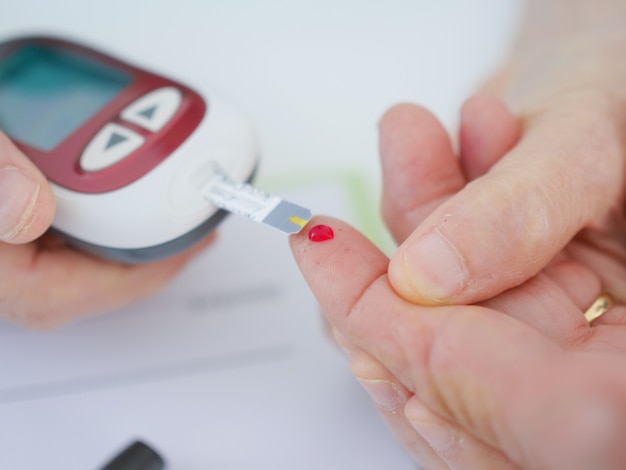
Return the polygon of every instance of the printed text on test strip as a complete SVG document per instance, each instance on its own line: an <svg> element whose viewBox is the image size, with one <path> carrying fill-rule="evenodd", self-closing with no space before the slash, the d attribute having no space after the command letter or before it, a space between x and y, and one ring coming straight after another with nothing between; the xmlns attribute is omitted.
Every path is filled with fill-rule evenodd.
<svg viewBox="0 0 626 470"><path fill-rule="evenodd" d="M215 175L202 186L202 194L209 202L220 208L265 224L278 229L285 233L290 234L298 233L308 222L312 216L310 210L260 190L248 184L235 182L222 172L217 170Z"/></svg>

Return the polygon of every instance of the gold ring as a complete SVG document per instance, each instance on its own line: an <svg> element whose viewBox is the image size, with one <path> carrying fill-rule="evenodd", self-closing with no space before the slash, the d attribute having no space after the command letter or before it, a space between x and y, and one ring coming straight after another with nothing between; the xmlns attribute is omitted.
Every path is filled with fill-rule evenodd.
<svg viewBox="0 0 626 470"><path fill-rule="evenodd" d="M595 320L605 313L614 305L614 301L612 296L607 293L603 293L597 298L589 308L585 311L584 315L586 320L591 324Z"/></svg>

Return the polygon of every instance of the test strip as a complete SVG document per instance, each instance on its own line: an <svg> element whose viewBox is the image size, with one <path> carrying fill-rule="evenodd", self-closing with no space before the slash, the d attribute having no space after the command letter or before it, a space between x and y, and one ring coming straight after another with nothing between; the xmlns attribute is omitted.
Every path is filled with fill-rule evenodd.
<svg viewBox="0 0 626 470"><path fill-rule="evenodd" d="M310 210L258 189L248 184L235 182L222 172L217 169L215 175L208 180L202 187L202 193L206 200L220 208L265 224L280 230L285 233L290 234L298 233L308 222L312 216Z"/></svg>

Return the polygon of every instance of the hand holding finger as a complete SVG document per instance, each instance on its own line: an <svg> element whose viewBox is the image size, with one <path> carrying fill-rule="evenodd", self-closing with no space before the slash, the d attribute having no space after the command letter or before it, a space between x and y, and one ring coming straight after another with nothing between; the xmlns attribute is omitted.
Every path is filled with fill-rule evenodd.
<svg viewBox="0 0 626 470"><path fill-rule="evenodd" d="M401 384L397 380L382 364L364 351L358 349L352 353L350 366L353 373L361 385L371 398L377 408L379 413L391 432L397 440L423 468L430 470L449 470L448 465L438 456L436 452L415 430L407 420L404 411L407 402L413 394Z"/></svg>
<svg viewBox="0 0 626 470"><path fill-rule="evenodd" d="M483 174L517 142L520 130L519 125L512 114L500 100L491 95L481 94L471 98L464 104L461 115L460 158L455 155L451 140L446 130L436 117L423 107L406 103L394 106L385 113L379 124L379 144L383 181L382 209L387 226L400 244L437 206L464 187L467 182Z"/></svg>
<svg viewBox="0 0 626 470"><path fill-rule="evenodd" d="M394 288L404 297L418 303L472 303L489 298L524 281L541 270L583 227L589 227L602 221L621 190L622 170L621 138L614 126L596 117L590 123L588 114L580 112L575 103L565 102L563 108L571 107L571 112L549 113L539 118L541 126L528 124L527 130L517 146L494 164L488 173L476 179L436 208L403 243L392 258L389 273ZM568 135L551 133L554 128L567 129ZM595 157L599 152L604 156L600 166ZM598 115L609 115L611 110L598 110ZM562 165L566 157L570 164Z"/></svg>
<svg viewBox="0 0 626 470"><path fill-rule="evenodd" d="M318 217L313 222L333 225L336 235L332 241L318 244L310 243L303 234L291 238L296 260L330 321L349 341L370 354L437 416L478 438L489 447L502 450L512 461L524 468L587 468L591 459L596 459L610 469L620 469L623 445L619 427L626 415L626 401L623 394L610 394L610 390L626 390L626 375L607 352L594 352L589 360L579 353L567 353L548 337L521 321L483 307L462 306L436 307L417 306L400 299L388 283L384 269L386 258L362 236L340 221ZM592 440L581 432L591 426L598 432ZM528 308L546 309L539 303ZM542 387L528 386L540 382Z"/></svg>

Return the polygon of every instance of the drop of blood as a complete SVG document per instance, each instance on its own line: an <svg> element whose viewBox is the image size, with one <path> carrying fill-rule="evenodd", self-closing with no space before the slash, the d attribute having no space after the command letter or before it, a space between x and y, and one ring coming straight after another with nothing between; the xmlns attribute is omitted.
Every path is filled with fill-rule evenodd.
<svg viewBox="0 0 626 470"><path fill-rule="evenodd" d="M326 225L316 225L309 231L308 236L309 240L313 242L321 242L333 239L334 235L332 228Z"/></svg>

